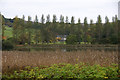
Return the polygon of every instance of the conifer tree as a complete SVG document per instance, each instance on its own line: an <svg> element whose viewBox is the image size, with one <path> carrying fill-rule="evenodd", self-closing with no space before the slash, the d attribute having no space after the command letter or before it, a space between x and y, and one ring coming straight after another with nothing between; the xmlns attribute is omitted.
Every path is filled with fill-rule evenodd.
<svg viewBox="0 0 120 80"><path fill-rule="evenodd" d="M47 24L51 23L50 22L50 15L48 13L46 23Z"/></svg>
<svg viewBox="0 0 120 80"><path fill-rule="evenodd" d="M65 29L64 20L64 16L61 15L60 18L60 22L58 30L59 30L61 35L64 35L65 33Z"/></svg>
<svg viewBox="0 0 120 80"><path fill-rule="evenodd" d="M70 34L74 34L74 30L75 26L74 28L75 24L74 16L72 16L71 18L71 22L70 26L71 24L70 29Z"/></svg>
<svg viewBox="0 0 120 80"><path fill-rule="evenodd" d="M97 42L101 43L100 42L102 41L100 41L102 37L102 27L103 29L102 24L102 20L100 14L97 19L96 26L97 38Z"/></svg>
<svg viewBox="0 0 120 80"><path fill-rule="evenodd" d="M35 17L34 26L38 28L36 30L35 28L35 35L34 39L36 44L38 44L40 40L40 30L38 29L39 24L38 23L38 19L37 14Z"/></svg>
<svg viewBox="0 0 120 80"><path fill-rule="evenodd" d="M21 29L20 33L21 31L20 35L21 43L24 44L25 44L26 38L25 25L25 17L24 14L21 20Z"/></svg>
<svg viewBox="0 0 120 80"><path fill-rule="evenodd" d="M42 13L41 21L42 25L42 27L45 22L44 15Z"/></svg>
<svg viewBox="0 0 120 80"><path fill-rule="evenodd" d="M31 45L31 36L32 38L31 33L31 29L32 25L31 18L29 15L28 17L27 27L28 31L28 44Z"/></svg>
<svg viewBox="0 0 120 80"><path fill-rule="evenodd" d="M86 45L87 39L87 34L88 28L87 17L85 17L84 20L84 25L83 29L84 35L84 41Z"/></svg>
<svg viewBox="0 0 120 80"><path fill-rule="evenodd" d="M105 31L105 36L107 40L109 37L111 27L109 21L108 17L106 15L105 19L105 23L104 27Z"/></svg>
<svg viewBox="0 0 120 80"><path fill-rule="evenodd" d="M13 23L13 38L16 45L18 41L18 32L19 20L17 16L16 16Z"/></svg>
<svg viewBox="0 0 120 80"><path fill-rule="evenodd" d="M68 35L70 34L69 21L68 16L66 16L65 23L64 22L65 26L65 34Z"/></svg>
<svg viewBox="0 0 120 80"><path fill-rule="evenodd" d="M69 23L69 20L67 15L66 18L65 22L68 23Z"/></svg>
<svg viewBox="0 0 120 80"><path fill-rule="evenodd" d="M77 26L76 30L77 28L77 38L79 43L83 41L83 32L81 22L80 17L78 20Z"/></svg>

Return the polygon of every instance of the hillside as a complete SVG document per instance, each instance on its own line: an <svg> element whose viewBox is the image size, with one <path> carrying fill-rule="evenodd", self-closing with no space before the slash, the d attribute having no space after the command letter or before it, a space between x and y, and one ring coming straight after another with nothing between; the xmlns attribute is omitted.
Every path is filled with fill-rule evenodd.
<svg viewBox="0 0 120 80"><path fill-rule="evenodd" d="M12 27L6 26L5 25L5 30L4 34L5 32L4 36L7 38L9 38L13 36L12 33Z"/></svg>

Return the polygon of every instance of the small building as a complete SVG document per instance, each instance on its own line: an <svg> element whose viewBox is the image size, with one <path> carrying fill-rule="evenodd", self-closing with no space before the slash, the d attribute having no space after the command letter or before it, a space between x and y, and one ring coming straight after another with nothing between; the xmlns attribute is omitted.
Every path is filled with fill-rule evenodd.
<svg viewBox="0 0 120 80"><path fill-rule="evenodd" d="M56 38L57 41L66 41L67 35L57 35Z"/></svg>

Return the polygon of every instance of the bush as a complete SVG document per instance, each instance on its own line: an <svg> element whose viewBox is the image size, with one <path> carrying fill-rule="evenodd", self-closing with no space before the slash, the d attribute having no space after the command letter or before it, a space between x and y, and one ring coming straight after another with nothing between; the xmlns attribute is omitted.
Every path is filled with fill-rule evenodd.
<svg viewBox="0 0 120 80"><path fill-rule="evenodd" d="M114 44L118 44L118 39L117 35L113 34L112 34L110 38L111 43Z"/></svg>
<svg viewBox="0 0 120 80"><path fill-rule="evenodd" d="M77 44L77 36L75 35L69 35L66 40L66 44Z"/></svg>
<svg viewBox="0 0 120 80"><path fill-rule="evenodd" d="M3 74L3 79L7 79L5 80L9 79L20 78L21 80L24 79L31 79L31 78L35 80L43 79L44 80L51 80L55 79L62 80L60 79L65 79L69 78L68 79L72 78L82 80L86 79L89 80L98 80L96 79L101 80L102 78L102 80L106 79L113 80L113 79L117 80L119 79L118 74L118 67L116 66L119 66L115 64L108 67L103 67L99 65L89 65L82 63L73 65L71 64L59 63L61 64L54 64L48 67L49 66L44 67L46 66L41 67L43 66L39 67L31 67L29 66L22 70L16 71L15 70L13 74Z"/></svg>
<svg viewBox="0 0 120 80"><path fill-rule="evenodd" d="M8 40L3 40L2 43L2 50L12 50L14 48L14 44L12 40L13 39L6 39Z"/></svg>

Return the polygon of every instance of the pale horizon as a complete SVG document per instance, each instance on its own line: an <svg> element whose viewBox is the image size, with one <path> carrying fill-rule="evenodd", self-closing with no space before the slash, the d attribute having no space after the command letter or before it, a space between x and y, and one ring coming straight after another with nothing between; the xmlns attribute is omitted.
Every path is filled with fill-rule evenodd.
<svg viewBox="0 0 120 80"><path fill-rule="evenodd" d="M51 18L51 20L54 13L57 17L57 21L59 21L60 14L61 15L65 16L64 17L68 16L70 22L72 16L76 17L75 18L75 22L77 22L78 18L80 18L82 23L84 19L86 16L89 24L91 18L92 20L93 18L94 24L97 20L98 15L101 15L103 24L105 20L105 16L108 16L109 20L112 21L112 17L116 15L118 16L118 4L119 0L102 0L98 1L94 0L88 1L90 0L43 0L19 0L21 1L15 0L0 0L0 12L7 18L14 18L15 16L19 16L17 17L22 18L23 15L25 15L25 19L27 20L27 17L30 16L32 17L32 21L34 21L35 15L37 15L40 23L40 20L43 13L46 20L46 18L49 13Z"/></svg>

